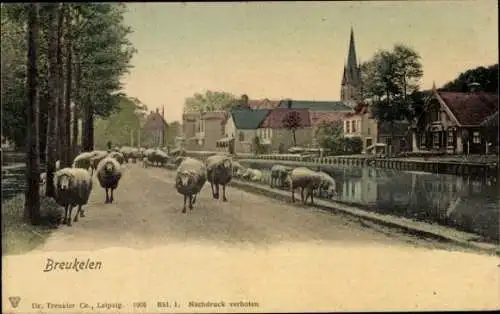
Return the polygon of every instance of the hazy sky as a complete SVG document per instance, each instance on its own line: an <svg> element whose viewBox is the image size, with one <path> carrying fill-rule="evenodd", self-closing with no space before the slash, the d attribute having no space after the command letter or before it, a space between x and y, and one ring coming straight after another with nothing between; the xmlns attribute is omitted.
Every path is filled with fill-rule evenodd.
<svg viewBox="0 0 500 314"><path fill-rule="evenodd" d="M487 0L459 1L341 2L320 2L180 3L128 3L129 10L124 20L136 31L129 37L139 51L133 60L134 69L124 78L128 95L140 98L151 110L165 105L165 117L168 122L181 119L184 98L208 89L231 92L238 96L245 93L252 99L266 98L273 99L288 98L310 100L338 100L340 96L340 85L343 67L347 57L350 28L353 26L358 57L361 61L369 60L378 49L391 49L394 44L400 42L411 46L420 53L424 70L421 88L430 88L434 80L438 86L454 78L464 70L482 65L490 65L498 62L498 13L497 2Z"/></svg>

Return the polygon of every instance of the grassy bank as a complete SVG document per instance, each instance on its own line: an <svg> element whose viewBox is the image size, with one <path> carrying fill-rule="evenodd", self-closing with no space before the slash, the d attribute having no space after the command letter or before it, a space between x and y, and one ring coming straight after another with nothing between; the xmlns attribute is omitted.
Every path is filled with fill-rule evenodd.
<svg viewBox="0 0 500 314"><path fill-rule="evenodd" d="M41 196L41 220L40 225L34 226L28 223L23 220L23 215L25 198L23 194L19 194L12 198L2 202L2 255L22 254L32 250L44 243L47 238L55 228L56 223L53 223L61 216L61 211L53 199Z"/></svg>

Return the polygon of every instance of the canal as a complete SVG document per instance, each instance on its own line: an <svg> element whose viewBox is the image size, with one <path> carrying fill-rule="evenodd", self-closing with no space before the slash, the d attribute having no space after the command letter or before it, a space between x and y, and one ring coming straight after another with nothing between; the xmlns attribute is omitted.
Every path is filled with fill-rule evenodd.
<svg viewBox="0 0 500 314"><path fill-rule="evenodd" d="M334 166L322 167L322 170L330 174L336 181L337 195L332 200L356 206L374 212L399 216L421 221L453 227L457 229L477 234L484 240L499 243L500 200L496 178L484 179L467 179L459 176L366 167L348 167L340 166ZM264 175L263 184L269 183L269 171L273 164L241 160L243 166L261 170Z"/></svg>

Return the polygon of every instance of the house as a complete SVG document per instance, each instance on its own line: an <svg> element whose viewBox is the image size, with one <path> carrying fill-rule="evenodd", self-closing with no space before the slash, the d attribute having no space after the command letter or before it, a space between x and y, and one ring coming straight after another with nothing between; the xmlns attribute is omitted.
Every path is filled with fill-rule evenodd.
<svg viewBox="0 0 500 314"><path fill-rule="evenodd" d="M273 152L280 150L280 146L285 151L294 146L293 133L288 129L283 126L283 119L292 112L296 112L300 118L300 128L295 131L296 145L300 147L310 147L313 141L314 135L310 117L310 111L306 109L277 108L270 111L263 121L259 125L258 135L262 138L262 142L266 143L269 147L269 150Z"/></svg>
<svg viewBox="0 0 500 314"><path fill-rule="evenodd" d="M142 127L141 134L137 136L140 140L140 143L136 143L140 146L149 147L165 147L165 135L168 131L168 125L164 118L164 109L162 109L161 115L157 107L156 111L151 111L149 115L147 116L143 126Z"/></svg>
<svg viewBox="0 0 500 314"><path fill-rule="evenodd" d="M411 134L409 130L410 126L410 123L406 121L396 121L392 123L386 122L378 122L378 138L377 142L386 144L388 154L398 154L398 153L411 151Z"/></svg>
<svg viewBox="0 0 500 314"><path fill-rule="evenodd" d="M266 117L270 111L269 109L256 109L237 107L231 110L226 121L225 128L224 137L219 140L219 146L226 147L230 141L234 139L234 149L236 153L248 153L252 152L252 147L254 139L257 135L258 128L261 123Z"/></svg>
<svg viewBox="0 0 500 314"><path fill-rule="evenodd" d="M294 100L289 99L280 101L280 108L299 109L305 109L309 110L312 130L312 134L315 135L319 127L323 124L330 124L342 120L347 113L352 112L353 109L343 101L314 101ZM312 145L317 146L317 139L313 137Z"/></svg>
<svg viewBox="0 0 500 314"><path fill-rule="evenodd" d="M184 113L183 116L183 123L184 145L187 150L208 150L206 151L216 150L217 146L217 142L225 133L225 124L227 117L227 113L224 111L212 111L203 113L194 112Z"/></svg>
<svg viewBox="0 0 500 314"><path fill-rule="evenodd" d="M362 153L366 153L367 148L375 144L378 138L378 124L376 120L372 115L370 108L367 104L358 104L352 112L348 113L343 117L344 135L346 137L359 137L362 142Z"/></svg>
<svg viewBox="0 0 500 314"><path fill-rule="evenodd" d="M485 140L484 129L481 124L498 111L499 107L497 94L481 92L449 92L439 91L433 86L432 94L425 100L424 106L425 110L412 127L412 151L427 150L440 151L452 154L460 154L464 153L481 154L487 151L488 144Z"/></svg>

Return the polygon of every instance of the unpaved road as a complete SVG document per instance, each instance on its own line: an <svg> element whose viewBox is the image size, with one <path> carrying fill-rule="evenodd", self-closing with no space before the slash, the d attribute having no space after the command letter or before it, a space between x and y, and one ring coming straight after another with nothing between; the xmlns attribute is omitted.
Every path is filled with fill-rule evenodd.
<svg viewBox="0 0 500 314"><path fill-rule="evenodd" d="M39 250L46 251L93 250L115 246L143 249L165 244L195 242L211 242L211 245L232 245L248 244L259 246L268 246L282 242L305 242L314 241L324 243L330 242L349 246L357 243L362 245L377 244L404 246L416 246L432 248L459 249L450 245L421 239L407 235L362 220L337 215L301 205L294 205L243 191L231 187L227 189L228 202L212 199L209 184L204 187L192 211L187 210L186 214L181 214L183 198L174 188L174 180L175 172L157 168L143 168L138 164L127 164L124 169L124 175L115 194L115 202L111 204L104 204L104 191L94 177L94 187L90 201L86 208L86 216L70 227L62 225Z"/></svg>

